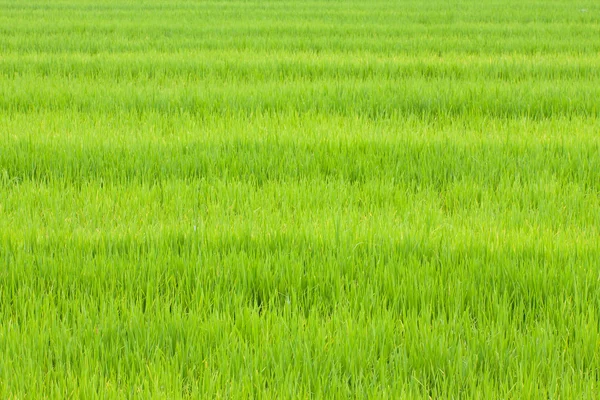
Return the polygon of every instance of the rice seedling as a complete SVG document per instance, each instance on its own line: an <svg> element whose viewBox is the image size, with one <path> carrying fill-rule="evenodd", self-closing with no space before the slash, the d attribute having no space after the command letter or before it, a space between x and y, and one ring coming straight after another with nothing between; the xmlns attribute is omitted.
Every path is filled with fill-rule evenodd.
<svg viewBox="0 0 600 400"><path fill-rule="evenodd" d="M501 4L466 1L225 1L19 1L0 3L0 398L198 398L597 398L600 375L600 120L600 7L592 1L511 1Z"/></svg>

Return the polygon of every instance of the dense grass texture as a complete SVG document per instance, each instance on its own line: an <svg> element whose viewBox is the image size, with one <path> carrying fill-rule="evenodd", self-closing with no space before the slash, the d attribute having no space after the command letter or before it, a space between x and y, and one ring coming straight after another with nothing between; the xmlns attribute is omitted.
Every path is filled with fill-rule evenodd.
<svg viewBox="0 0 600 400"><path fill-rule="evenodd" d="M3 0L0 4L0 398L502 398L599 398L600 392L600 5L596 0L420 1L329 1Z"/></svg>

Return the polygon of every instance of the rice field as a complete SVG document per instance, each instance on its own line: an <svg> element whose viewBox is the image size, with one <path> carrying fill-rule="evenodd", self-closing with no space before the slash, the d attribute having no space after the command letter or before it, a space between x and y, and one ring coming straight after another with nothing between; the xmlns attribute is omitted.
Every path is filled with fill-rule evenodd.
<svg viewBox="0 0 600 400"><path fill-rule="evenodd" d="M480 398L599 398L600 389L600 4L594 0L421 1L253 0L171 1L161 0L1 0L0 5L0 398L37 398Z"/></svg>

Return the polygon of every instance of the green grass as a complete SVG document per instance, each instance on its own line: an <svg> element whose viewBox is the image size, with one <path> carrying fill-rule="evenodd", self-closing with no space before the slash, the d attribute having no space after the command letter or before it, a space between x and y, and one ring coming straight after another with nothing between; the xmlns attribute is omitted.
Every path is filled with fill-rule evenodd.
<svg viewBox="0 0 600 400"><path fill-rule="evenodd" d="M596 1L374 1L39 1L15 1L0 3L0 398L597 398L600 388L600 9Z"/></svg>

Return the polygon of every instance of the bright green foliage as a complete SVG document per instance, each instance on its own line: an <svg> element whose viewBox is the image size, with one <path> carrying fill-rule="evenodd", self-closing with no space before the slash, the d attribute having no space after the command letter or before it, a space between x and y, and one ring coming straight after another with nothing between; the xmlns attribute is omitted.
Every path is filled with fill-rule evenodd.
<svg viewBox="0 0 600 400"><path fill-rule="evenodd" d="M341 398L599 398L600 388L600 5L596 0L422 1L229 1L13 0L0 3L0 398Z"/></svg>

